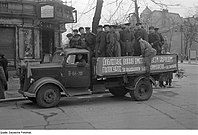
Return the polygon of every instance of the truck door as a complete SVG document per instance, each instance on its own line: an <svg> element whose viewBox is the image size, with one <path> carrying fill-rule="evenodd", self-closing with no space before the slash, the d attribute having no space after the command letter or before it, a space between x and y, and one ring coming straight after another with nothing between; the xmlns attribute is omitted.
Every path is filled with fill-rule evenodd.
<svg viewBox="0 0 198 135"><path fill-rule="evenodd" d="M70 91L68 92L72 92L72 95L77 95L74 93L79 93L83 94L87 93L88 89L90 85L90 67L89 63L88 54L84 53L85 54L72 54L68 55L65 59L65 62L63 70L63 79L62 77L63 85L64 83L66 89ZM78 59L79 55L81 55L80 58L81 58L80 60Z"/></svg>

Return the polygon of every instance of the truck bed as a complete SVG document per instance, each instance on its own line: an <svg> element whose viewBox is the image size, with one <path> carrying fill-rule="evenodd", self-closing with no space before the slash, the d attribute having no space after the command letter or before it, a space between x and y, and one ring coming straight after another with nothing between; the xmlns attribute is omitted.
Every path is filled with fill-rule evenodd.
<svg viewBox="0 0 198 135"><path fill-rule="evenodd" d="M142 57L136 56L125 56L123 57L100 57L95 60L94 65L94 74L101 77L104 76L111 76L127 74L132 74L130 75L137 74L135 75L145 73L145 69L144 60ZM177 71L178 67L178 56L175 54L169 54L165 55L159 55L155 56L152 60L151 67L151 72L152 74L157 73L169 72L173 72Z"/></svg>

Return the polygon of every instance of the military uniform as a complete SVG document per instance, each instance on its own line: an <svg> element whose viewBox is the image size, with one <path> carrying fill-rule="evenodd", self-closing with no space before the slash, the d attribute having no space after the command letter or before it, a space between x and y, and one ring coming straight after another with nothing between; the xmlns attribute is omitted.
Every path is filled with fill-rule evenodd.
<svg viewBox="0 0 198 135"><path fill-rule="evenodd" d="M121 56L121 52L120 39L120 35L119 31L115 31L115 37L116 41L115 50L115 57L120 57Z"/></svg>
<svg viewBox="0 0 198 135"><path fill-rule="evenodd" d="M111 31L112 32L107 32L106 37L106 45L107 43L106 56L109 57L114 57L114 53L116 41L115 33Z"/></svg>
<svg viewBox="0 0 198 135"><path fill-rule="evenodd" d="M156 33L158 36L160 40L159 45L159 51L161 52L162 50L162 46L164 43L164 39L162 35L161 34L161 33L156 32ZM161 54L161 53L160 53L160 54Z"/></svg>
<svg viewBox="0 0 198 135"><path fill-rule="evenodd" d="M79 34L75 34L72 38L70 42L70 47L73 48L82 48L81 43L81 36Z"/></svg>
<svg viewBox="0 0 198 135"><path fill-rule="evenodd" d="M151 76L150 75L150 67L152 58L156 55L156 50L153 48L152 47L148 42L144 40L140 40L139 43L140 41L141 53L144 58L144 60L146 68L147 77Z"/></svg>
<svg viewBox="0 0 198 135"><path fill-rule="evenodd" d="M121 50L121 54L122 56L126 56L128 55L132 56L134 52L134 46L135 38L133 33L129 30L124 30L120 32L120 36Z"/></svg>
<svg viewBox="0 0 198 135"><path fill-rule="evenodd" d="M105 57L106 53L106 33L103 31L101 31L97 33L96 38L96 46L95 47L96 57Z"/></svg>
<svg viewBox="0 0 198 135"><path fill-rule="evenodd" d="M134 51L134 56L140 56L141 55L141 51L140 44L138 41L138 39L140 36L143 40L148 41L148 35L145 29L141 28L140 28L136 30L134 34L135 38Z"/></svg>
<svg viewBox="0 0 198 135"><path fill-rule="evenodd" d="M152 46L157 52L157 54L161 54L160 44L160 40L159 36L155 33L149 33L149 42Z"/></svg>
<svg viewBox="0 0 198 135"><path fill-rule="evenodd" d="M96 35L95 34L90 32L91 33L86 33L85 38L86 43L88 48L93 52L95 51Z"/></svg>

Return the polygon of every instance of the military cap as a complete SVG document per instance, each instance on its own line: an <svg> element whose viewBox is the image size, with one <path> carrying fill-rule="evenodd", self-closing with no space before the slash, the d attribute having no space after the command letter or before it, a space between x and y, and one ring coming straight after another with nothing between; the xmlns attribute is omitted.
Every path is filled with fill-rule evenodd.
<svg viewBox="0 0 198 135"><path fill-rule="evenodd" d="M91 28L89 27L85 27L86 30L89 30Z"/></svg>
<svg viewBox="0 0 198 135"><path fill-rule="evenodd" d="M79 31L82 29L83 29L85 28L81 27L80 26Z"/></svg>
<svg viewBox="0 0 198 135"><path fill-rule="evenodd" d="M65 36L69 37L72 37L72 33L69 33Z"/></svg>
<svg viewBox="0 0 198 135"><path fill-rule="evenodd" d="M155 28L153 29L155 30L159 30L159 28L157 27Z"/></svg>
<svg viewBox="0 0 198 135"><path fill-rule="evenodd" d="M103 28L103 26L102 25L98 25L97 29L98 28Z"/></svg>
<svg viewBox="0 0 198 135"><path fill-rule="evenodd" d="M155 29L152 25L151 27L150 25L149 30L154 29Z"/></svg>
<svg viewBox="0 0 198 135"><path fill-rule="evenodd" d="M78 30L76 29L74 29L73 32L78 32Z"/></svg>
<svg viewBox="0 0 198 135"><path fill-rule="evenodd" d="M103 28L108 27L109 27L111 26L107 24L103 26Z"/></svg>
<svg viewBox="0 0 198 135"><path fill-rule="evenodd" d="M113 28L117 28L117 25L112 25L109 27Z"/></svg>
<svg viewBox="0 0 198 135"><path fill-rule="evenodd" d="M138 22L137 21L136 26L142 25L142 23Z"/></svg>

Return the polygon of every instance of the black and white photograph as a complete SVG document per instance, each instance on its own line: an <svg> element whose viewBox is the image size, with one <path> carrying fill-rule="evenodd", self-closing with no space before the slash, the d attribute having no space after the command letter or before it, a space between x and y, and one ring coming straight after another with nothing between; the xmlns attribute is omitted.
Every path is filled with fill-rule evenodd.
<svg viewBox="0 0 198 135"><path fill-rule="evenodd" d="M198 0L0 0L0 134L23 134L27 135L36 134L69 134L76 135L72 131L82 134L125 134L139 134L137 131L141 132L140 134L152 134L156 131L157 134L182 134L189 130L188 134L195 134L198 127Z"/></svg>

